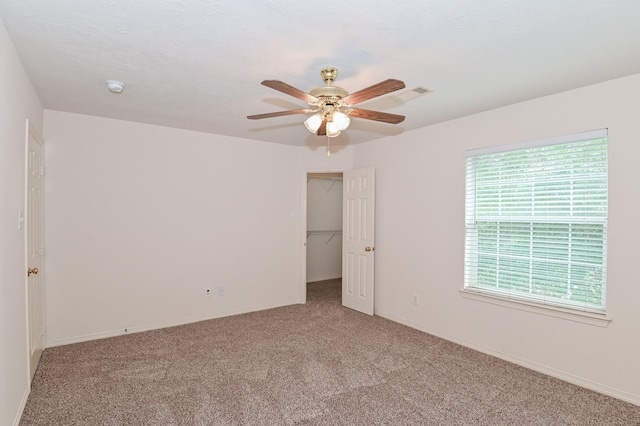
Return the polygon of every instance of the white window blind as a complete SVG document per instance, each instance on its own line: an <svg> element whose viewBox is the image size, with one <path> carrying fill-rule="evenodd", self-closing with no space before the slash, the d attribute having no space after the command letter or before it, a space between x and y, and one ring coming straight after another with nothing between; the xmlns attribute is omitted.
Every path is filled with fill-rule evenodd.
<svg viewBox="0 0 640 426"><path fill-rule="evenodd" d="M466 194L465 289L512 299L591 312L605 313L607 220L608 212L607 130L599 130L570 136L503 148L471 151L467 153L466 176Z"/></svg>

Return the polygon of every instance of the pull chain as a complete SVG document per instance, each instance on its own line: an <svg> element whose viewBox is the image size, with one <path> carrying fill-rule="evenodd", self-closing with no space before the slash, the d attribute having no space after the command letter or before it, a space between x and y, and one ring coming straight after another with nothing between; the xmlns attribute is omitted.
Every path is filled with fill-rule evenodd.
<svg viewBox="0 0 640 426"><path fill-rule="evenodd" d="M327 135L327 157L330 157L331 156L330 145L330 139Z"/></svg>

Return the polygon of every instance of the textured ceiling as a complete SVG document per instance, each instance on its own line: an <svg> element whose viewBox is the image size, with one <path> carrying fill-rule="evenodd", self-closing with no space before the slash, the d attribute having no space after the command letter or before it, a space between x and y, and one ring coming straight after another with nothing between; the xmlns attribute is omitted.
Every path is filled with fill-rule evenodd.
<svg viewBox="0 0 640 426"><path fill-rule="evenodd" d="M352 92L391 77L405 81L407 89L358 105L365 108L406 115L404 123L393 125L353 118L351 126L334 142L360 143L504 105L640 72L640 0L467 0L337 1L307 2L280 0L213 1L207 0L0 0L0 15L46 108L122 119L292 145L324 145L327 139L312 135L303 127L304 114L254 121L246 119L247 115L305 107L302 101L260 85L263 79L278 79L307 92L322 84L319 72L323 66L336 66L340 73L336 84ZM404 103L393 96L420 85L435 91ZM121 80L128 86L120 96L108 93L104 82L109 79Z"/></svg>

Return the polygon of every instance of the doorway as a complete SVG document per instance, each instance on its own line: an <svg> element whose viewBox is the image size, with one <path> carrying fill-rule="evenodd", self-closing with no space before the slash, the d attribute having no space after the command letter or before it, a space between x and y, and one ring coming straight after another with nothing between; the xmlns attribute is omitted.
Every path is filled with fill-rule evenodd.
<svg viewBox="0 0 640 426"><path fill-rule="evenodd" d="M333 283L342 277L342 247L343 201L343 172L323 172L321 173L306 173L306 258L305 283L315 283L320 286L324 281L328 284Z"/></svg>
<svg viewBox="0 0 640 426"><path fill-rule="evenodd" d="M341 269L340 279L342 290L342 305L368 315L374 315L374 269L375 199L375 169L370 167L339 172L305 172L303 176L305 184L302 188L303 201L301 223L304 241L302 248L299 303L305 304L307 300L307 282L317 280L319 276L312 269L308 275L308 259L313 259L314 251L308 250L311 244L309 239L314 235L326 236L325 245L327 245L339 235L342 243L336 244L341 250L333 252L331 258L336 259L336 254L340 252L339 261L332 263L334 275ZM334 204L341 207L341 214L336 207L328 209L327 205L317 209L309 202L308 185L313 179L333 181L321 187L327 194L338 181L343 188L336 195L342 194L340 201ZM317 223L310 215L321 214ZM342 173L342 178L329 173ZM332 226L341 222L342 226L338 228ZM308 216L311 224L307 225ZM319 224L318 229L313 226Z"/></svg>

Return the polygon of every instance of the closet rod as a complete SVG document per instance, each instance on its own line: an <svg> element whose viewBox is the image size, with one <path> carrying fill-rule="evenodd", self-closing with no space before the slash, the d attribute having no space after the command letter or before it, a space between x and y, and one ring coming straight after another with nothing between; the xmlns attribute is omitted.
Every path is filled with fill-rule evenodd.
<svg viewBox="0 0 640 426"><path fill-rule="evenodd" d="M313 231L307 231L307 238L312 234L316 235L323 234L331 234L330 238L324 243L327 244L333 239L336 234L341 233L342 233L342 230L317 230Z"/></svg>
<svg viewBox="0 0 640 426"><path fill-rule="evenodd" d="M338 180L342 181L344 179L341 177L326 177L312 176L308 176L308 180L311 179L328 180Z"/></svg>
<svg viewBox="0 0 640 426"><path fill-rule="evenodd" d="M331 185L330 185L329 189L326 189L325 187L325 192L329 192L334 185L337 181L343 181L343 179L342 178L330 177L324 178L326 177L308 177L307 179L307 183L309 183L310 179L325 180L331 181Z"/></svg>

